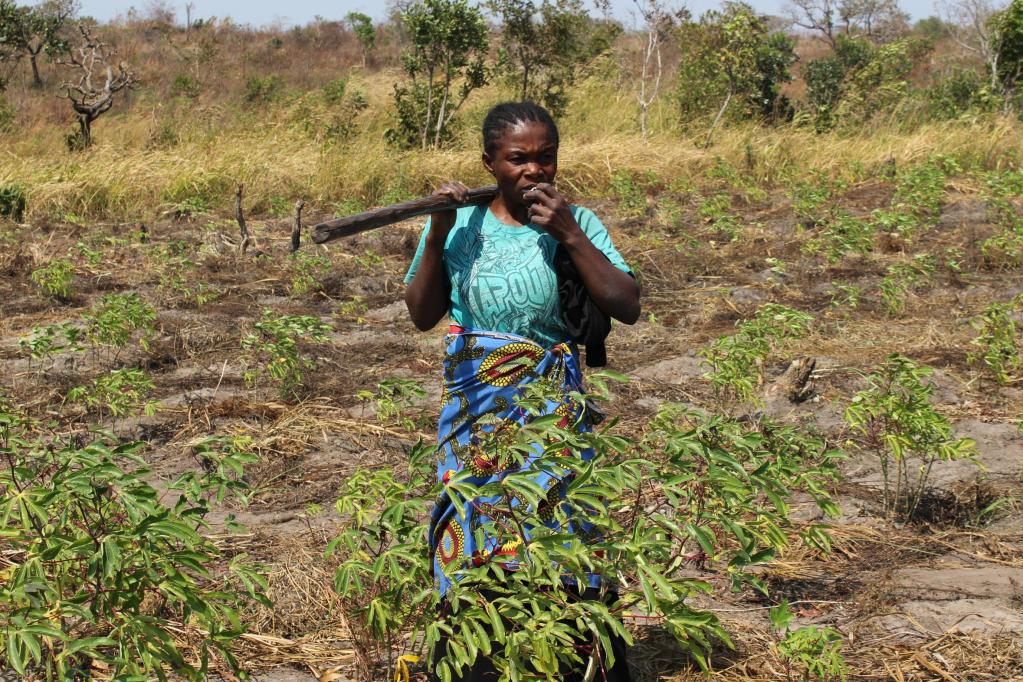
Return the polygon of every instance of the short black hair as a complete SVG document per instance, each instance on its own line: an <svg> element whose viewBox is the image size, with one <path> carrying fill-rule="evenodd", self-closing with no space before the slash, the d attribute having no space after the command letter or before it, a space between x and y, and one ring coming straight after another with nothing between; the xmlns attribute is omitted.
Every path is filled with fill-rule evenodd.
<svg viewBox="0 0 1023 682"><path fill-rule="evenodd" d="M535 122L546 126L557 148L560 140L557 126L549 112L543 107L531 101L521 102L504 102L496 105L489 111L484 120L482 130L484 152L493 155L496 144L507 129L517 124L527 122Z"/></svg>

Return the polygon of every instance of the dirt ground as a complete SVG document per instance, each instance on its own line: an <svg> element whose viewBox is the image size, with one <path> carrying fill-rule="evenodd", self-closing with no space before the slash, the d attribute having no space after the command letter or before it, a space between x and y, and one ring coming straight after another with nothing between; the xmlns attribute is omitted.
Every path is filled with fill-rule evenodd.
<svg viewBox="0 0 1023 682"><path fill-rule="evenodd" d="M106 367L144 368L155 381L156 415L120 419L112 426L120 437L144 440L157 484L196 466L189 443L213 432L251 435L263 460L246 476L256 492L249 508L233 510L248 531L225 541L232 552L245 550L268 566L274 609L255 614L243 655L262 682L349 679L354 661L346 614L330 590L332 567L322 554L337 518L333 510L339 483L358 467L399 465L418 435L433 437L443 331L417 332L406 316L401 279L419 237L416 221L318 247L305 243L301 251L323 255L330 267L316 274L319 290L293 294L296 266L286 253L291 220L249 220L257 244L241 257L232 222L192 218L150 224L144 244L135 225L6 225L9 239L0 260L0 354L6 391L33 414L59 416L69 430L82 430L93 416L62 400L68 389ZM779 302L815 315L814 332L769 360L768 385L798 356L813 357L812 397L800 403L769 396L764 412L817 429L838 446L846 439L842 412L870 369L896 350L933 368L934 399L960 435L976 439L979 462L938 463L933 470L926 517L911 526L894 524L881 518L878 463L859 456L845 461L836 494L843 514L833 522L834 552L825 560L794 551L764 568L772 602L750 593L731 593L723 581L709 601L734 635L736 650L719 650L713 658L714 675L723 679L785 680L785 669L773 651L767 608L786 597L802 623L830 625L842 633L850 680L1023 680L1023 523L1018 502L1023 491L1023 384L996 385L967 360L973 331L967 321L985 305L1023 292L1023 271L985 268L978 241L991 233L982 196L963 183L947 188L940 221L912 245L912 253L959 250L962 273L939 272L933 281L909 294L902 314L887 315L873 291L886 266L908 257L907 245L880 239L872 253L829 261L804 249L811 232L799 228L784 192L751 203L734 196L733 207L746 227L734 242L697 215L694 202L679 196L681 214L667 224L652 213L629 218L611 201L582 201L604 218L621 250L642 280L644 316L634 327L618 325L608 343L609 366L632 379L616 389L612 409L624 430L640 428L663 400L711 406L714 399L696 351L767 302ZM104 293L134 291L157 307L157 330L148 350L124 350L117 358L86 353L73 365L67 356L32 362L18 346L33 327L77 319ZM318 366L303 379L298 399L284 399L270 386L247 387L240 339L264 311L317 316L335 326L328 343L308 347ZM638 681L696 679L702 676L655 624L637 623L633 663ZM358 393L393 378L413 379L428 395L405 412L417 422L414 430L378 415ZM74 293L63 303L44 296L29 280L30 271L67 251L76 262ZM850 188L843 202L864 213L888 205L892 188L879 182ZM857 307L832 305L832 281L864 287ZM174 246L193 264L169 266L153 252ZM200 282L217 298L198 306L192 294ZM982 517L979 511L998 498L1007 500L998 512ZM92 263L80 255L82 243L103 255ZM180 287L166 283L175 268L186 276ZM810 503L796 509L797 517L814 520Z"/></svg>

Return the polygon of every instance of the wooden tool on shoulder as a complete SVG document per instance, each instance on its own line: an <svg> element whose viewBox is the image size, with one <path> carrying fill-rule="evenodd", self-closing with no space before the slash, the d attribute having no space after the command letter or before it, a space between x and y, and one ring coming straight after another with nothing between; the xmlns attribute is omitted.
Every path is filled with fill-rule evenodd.
<svg viewBox="0 0 1023 682"><path fill-rule="evenodd" d="M349 236L411 218L441 211L453 209L463 206L488 204L496 197L498 189L496 184L469 190L466 203L458 204L448 197L436 195L399 203L346 217L326 221L313 226L312 239L314 243L325 243L342 237Z"/></svg>

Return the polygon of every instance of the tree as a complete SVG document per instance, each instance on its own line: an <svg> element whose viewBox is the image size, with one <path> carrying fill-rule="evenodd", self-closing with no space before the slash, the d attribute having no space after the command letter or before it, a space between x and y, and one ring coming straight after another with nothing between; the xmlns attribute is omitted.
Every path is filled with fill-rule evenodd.
<svg viewBox="0 0 1023 682"><path fill-rule="evenodd" d="M33 84L37 87L43 86L38 63L41 55L45 54L52 57L66 53L68 49L68 43L64 36L66 21L74 15L76 8L74 0L49 0L33 7L19 7L11 0L0 0L0 43L6 43L13 52L16 58L27 55L31 65L33 77Z"/></svg>
<svg viewBox="0 0 1023 682"><path fill-rule="evenodd" d="M711 144L714 131L733 102L738 101L742 106L740 116L747 118L775 112L781 84L792 79L788 69L795 61L793 40L783 35L770 33L765 18L755 13L751 6L741 2L729 2L722 11L707 11L697 23L685 22L680 26L678 41L683 50L676 93L682 116L714 114L705 142L706 147Z"/></svg>
<svg viewBox="0 0 1023 682"><path fill-rule="evenodd" d="M998 71L999 54L993 42L993 18L997 11L991 0L941 0L937 6L943 20L952 28L951 35L954 41L963 48L979 57L987 69L991 91L999 92Z"/></svg>
<svg viewBox="0 0 1023 682"><path fill-rule="evenodd" d="M638 90L636 94L640 110L640 126L642 135L646 138L648 109L657 97L663 70L662 47L669 37L676 18L689 19L688 10L680 9L673 12L659 0L634 0L643 19L646 36L646 44L643 51L641 72L638 81Z"/></svg>
<svg viewBox="0 0 1023 682"><path fill-rule="evenodd" d="M73 50L68 58L59 62L72 70L77 76L77 81L69 80L60 87L63 92L60 96L69 100L75 112L79 125L75 147L86 148L92 145L91 126L94 121L111 108L116 93L134 88L137 84L136 76L123 61L118 63L116 73L110 63L111 58L116 56L116 50L93 36L90 29L83 24L78 25L82 43Z"/></svg>
<svg viewBox="0 0 1023 682"><path fill-rule="evenodd" d="M792 24L801 28L818 33L833 47L836 39L836 28L835 21L838 8L838 0L791 0L791 4L786 9L786 13Z"/></svg>
<svg viewBox="0 0 1023 682"><path fill-rule="evenodd" d="M861 35L877 42L887 42L906 32L909 16L899 6L897 0L790 0L787 15L792 25L820 34L834 48L839 34Z"/></svg>
<svg viewBox="0 0 1023 682"><path fill-rule="evenodd" d="M376 36L376 30L373 25L371 17L359 12L351 12L346 15L346 20L358 39L362 49L362 62L364 67L366 66L370 52L374 49Z"/></svg>
<svg viewBox="0 0 1023 682"><path fill-rule="evenodd" d="M520 99L531 99L542 103L556 115L562 113L567 105L567 88L574 82L578 66L607 47L607 23L596 24L582 6L580 0L544 0L538 5L531 0L490 0L487 5L501 22L501 62Z"/></svg>
<svg viewBox="0 0 1023 682"><path fill-rule="evenodd" d="M1023 76L1023 0L1013 0L1007 7L992 18L992 34L991 49L993 53L998 55L993 75L997 80L1004 97L1007 109L1015 98L1017 85Z"/></svg>
<svg viewBox="0 0 1023 682"><path fill-rule="evenodd" d="M410 37L411 49L403 55L404 69L410 80L409 85L396 85L394 94L399 127L388 132L391 141L410 146L418 143L424 149L431 145L438 148L453 117L472 91L484 85L489 78L483 63L489 46L487 25L479 9L468 5L467 0L424 0L420 3L410 4L404 11L403 18ZM462 85L453 96L452 90L459 81Z"/></svg>
<svg viewBox="0 0 1023 682"><path fill-rule="evenodd" d="M888 42L899 37L907 32L909 15L899 7L897 0L842 0L839 6L839 14L847 33L863 36L875 42Z"/></svg>

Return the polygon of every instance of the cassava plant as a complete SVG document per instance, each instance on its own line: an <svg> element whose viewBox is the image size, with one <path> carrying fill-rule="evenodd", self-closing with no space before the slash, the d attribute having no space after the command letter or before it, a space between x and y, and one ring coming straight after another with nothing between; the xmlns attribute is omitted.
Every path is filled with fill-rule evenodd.
<svg viewBox="0 0 1023 682"><path fill-rule="evenodd" d="M245 359L246 364L245 379L251 385L258 384L261 378L267 378L276 383L282 395L293 394L303 380L304 372L315 367L315 361L302 354L299 341L304 340L319 343L325 342L333 327L316 317L308 316L275 315L271 310L265 309L259 321L253 324L252 331L242 339L241 346L247 353Z"/></svg>
<svg viewBox="0 0 1023 682"><path fill-rule="evenodd" d="M851 445L878 458L881 470L884 512L890 517L913 520L926 490L931 469L938 461L950 461L975 458L975 443L972 439L955 437L949 420L937 411L931 401L932 385L923 382L932 373L929 368L918 365L904 356L895 354L888 357L876 370L866 377L869 388L855 394L843 417L851 432Z"/></svg>
<svg viewBox="0 0 1023 682"><path fill-rule="evenodd" d="M682 647L703 667L713 643L731 641L714 614L689 602L694 595L712 590L709 582L693 576L690 565L721 572L735 584L765 588L750 568L769 560L795 537L818 548L828 547L828 535L818 525L799 529L789 520L787 499L796 491L806 491L828 514L836 511L825 488L834 473L834 452L791 427L700 415L673 404L663 406L642 439L632 440L605 430L588 434L560 424L560 416L542 414L550 389L539 383L526 388L518 406L533 416L523 427L482 428L477 445L486 456L507 463L505 473L481 485L469 469L452 476L441 489L428 456L431 448L418 444L406 473L398 475L386 468L356 473L344 486L337 506L345 523L330 549L340 559L335 588L360 616L360 635L393 656L393 645L408 635L413 654L430 651L439 680L450 681L477 656L489 657L503 679L559 680L565 664L597 669L600 662L585 651L610 653L610 637L631 638L622 622L629 612L661 618ZM452 567L454 583L441 605L432 584L425 512L440 492L465 503L490 505L475 532L491 549ZM593 575L602 575L599 600L577 598ZM549 489L536 483L539 472L551 473L560 483ZM589 450L595 455L586 461L575 453ZM366 660L363 674L368 676L372 661Z"/></svg>
<svg viewBox="0 0 1023 682"><path fill-rule="evenodd" d="M34 327L29 336L24 337L19 340L19 349L33 360L43 360L52 358L56 353L79 353L83 348L80 343L82 329L74 323L65 322L39 327Z"/></svg>
<svg viewBox="0 0 1023 682"><path fill-rule="evenodd" d="M806 313L778 304L764 304L751 319L736 323L737 332L733 335L720 337L698 352L712 369L705 376L711 383L719 398L732 402L756 404L758 400L756 390L763 382L763 364L767 357L783 340L803 337L809 332L813 317Z"/></svg>
<svg viewBox="0 0 1023 682"><path fill-rule="evenodd" d="M792 682L794 672L801 671L800 677L805 681L811 678L827 682L846 679L847 667L841 651L843 643L842 635L831 627L818 628L812 625L796 628L792 627L793 615L786 600L779 605L769 610L769 616L778 638L774 648L785 664L787 681Z"/></svg>
<svg viewBox="0 0 1023 682"><path fill-rule="evenodd" d="M39 288L41 292L59 301L66 301L70 298L75 274L75 267L68 259L59 258L51 261L46 265L35 270L30 274L30 278Z"/></svg>
<svg viewBox="0 0 1023 682"><path fill-rule="evenodd" d="M225 558L213 541L204 537L207 492L225 483L214 473L199 488L172 483L169 490L179 498L171 505L164 504L160 493L145 481L149 473L138 453L144 443L113 444L104 436L87 443L39 438L29 421L6 401L0 405L0 529L4 549L0 559L0 667L12 670L23 679L85 680L100 676L121 680L172 679L205 680L215 667L240 673L242 668L230 647L244 631L238 613L254 602L267 603L262 593L266 581L240 554L219 568Z"/></svg>
<svg viewBox="0 0 1023 682"><path fill-rule="evenodd" d="M86 337L94 347L106 346L118 352L127 346L138 332L138 343L144 349L148 349L148 344L155 332L156 313L154 308L146 302L135 292L121 294L109 294L102 297L83 317L86 324Z"/></svg>
<svg viewBox="0 0 1023 682"><path fill-rule="evenodd" d="M415 430L417 421L409 415L416 401L423 399L426 393L419 383L412 379L391 378L378 382L376 391L362 390L357 393L357 397L367 403L371 403L375 409L377 417L382 421L395 422L410 431Z"/></svg>
<svg viewBox="0 0 1023 682"><path fill-rule="evenodd" d="M984 367L998 384L1006 384L1017 380L1023 367L1023 354L1021 354L1019 334L1016 324L1011 315L1014 309L1023 303L1023 297L1018 297L1011 302L1003 304L992 303L985 307L982 312L971 320L971 326L979 333L970 343L976 350L968 355L968 360L972 363Z"/></svg>
<svg viewBox="0 0 1023 682"><path fill-rule="evenodd" d="M156 414L157 402L148 399L148 395L154 390L155 384L143 370L135 368L123 368L110 371L95 378L89 385L72 388L66 396L67 402L78 402L83 404L87 410L95 410L113 420L140 411L147 415Z"/></svg>

